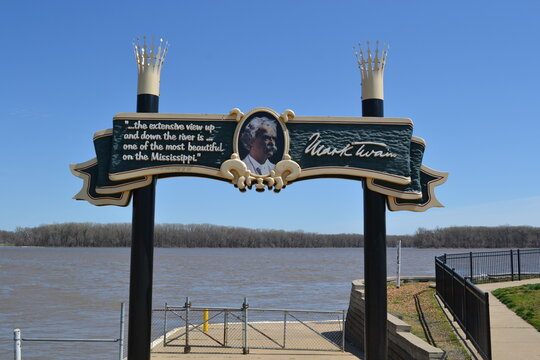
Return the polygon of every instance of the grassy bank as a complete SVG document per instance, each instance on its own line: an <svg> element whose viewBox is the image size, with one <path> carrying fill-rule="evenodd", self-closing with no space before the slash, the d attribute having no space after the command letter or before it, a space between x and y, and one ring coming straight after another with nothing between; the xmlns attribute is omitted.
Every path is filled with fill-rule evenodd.
<svg viewBox="0 0 540 360"><path fill-rule="evenodd" d="M388 312L396 316L412 326L411 332L420 338L446 352L449 360L472 359L463 347L441 308L435 298L435 289L431 287L429 282L412 282L403 284L399 289L393 284L388 287Z"/></svg>
<svg viewBox="0 0 540 360"><path fill-rule="evenodd" d="M529 284L527 285L497 289L491 293L498 298L504 304L527 322L533 326L540 332L540 284Z"/></svg>

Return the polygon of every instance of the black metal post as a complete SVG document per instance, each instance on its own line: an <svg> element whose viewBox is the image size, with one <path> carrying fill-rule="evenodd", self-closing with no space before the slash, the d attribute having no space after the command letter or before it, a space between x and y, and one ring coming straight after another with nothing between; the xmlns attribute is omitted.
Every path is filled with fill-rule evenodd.
<svg viewBox="0 0 540 360"><path fill-rule="evenodd" d="M510 253L510 259L511 275L511 280L514 281L514 266L513 251L511 248Z"/></svg>
<svg viewBox="0 0 540 360"><path fill-rule="evenodd" d="M156 180L154 179L150 185L133 191L133 197L132 234L130 280L129 315L128 342L128 360L150 360L152 301L153 267L155 195ZM151 94L139 94L137 98L137 112L157 113L159 105L159 96Z"/></svg>
<svg viewBox="0 0 540 360"><path fill-rule="evenodd" d="M456 309L455 290L455 274L456 276L455 268L452 268L451 288L451 306L452 310L453 320L456 321L456 314L455 309Z"/></svg>
<svg viewBox="0 0 540 360"><path fill-rule="evenodd" d="M521 264L520 253L520 249L517 249L517 256L518 266L517 264L518 268L518 280L521 280Z"/></svg>
<svg viewBox="0 0 540 360"><path fill-rule="evenodd" d="M463 298L461 299L462 305L462 311L461 318L464 324L465 329L467 329L466 334L466 339L469 339L470 326L469 325L469 319L470 317L468 313L467 314L468 309L467 305L469 292L469 283L467 283L467 279L464 279L463 288Z"/></svg>
<svg viewBox="0 0 540 360"><path fill-rule="evenodd" d="M493 358L492 356L491 331L490 319L489 310L489 294L487 291L484 295L484 301L485 305L484 312L485 326L487 334L486 333L487 343L487 359L490 360Z"/></svg>
<svg viewBox="0 0 540 360"><path fill-rule="evenodd" d="M386 283L387 279L386 240L386 196L369 190L364 182L364 264L365 300L364 348L365 360L387 360L387 345L388 341L387 328L387 292ZM362 103L362 116L384 117L383 99L364 99Z"/></svg>
<svg viewBox="0 0 540 360"><path fill-rule="evenodd" d="M190 315L189 317L190 312L191 304L189 297L186 297L185 306L184 304L185 312L185 338L184 353L189 353L191 352L191 348L189 340L189 321Z"/></svg>
<svg viewBox="0 0 540 360"><path fill-rule="evenodd" d="M473 282L473 254L471 251L469 255L470 269L470 281Z"/></svg>

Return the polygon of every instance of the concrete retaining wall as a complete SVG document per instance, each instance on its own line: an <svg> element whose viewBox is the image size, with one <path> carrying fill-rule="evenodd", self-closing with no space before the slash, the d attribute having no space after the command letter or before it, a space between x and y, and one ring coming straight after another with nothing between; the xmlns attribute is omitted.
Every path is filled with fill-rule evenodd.
<svg viewBox="0 0 540 360"><path fill-rule="evenodd" d="M411 333L410 332L411 326L391 314L388 314L388 358L392 360L399 360L444 359L445 354L444 351L429 344ZM346 322L346 339L356 346L362 349L364 340L364 315L365 311L364 290L364 280L354 280L352 286L350 301ZM412 279L401 279L405 281Z"/></svg>

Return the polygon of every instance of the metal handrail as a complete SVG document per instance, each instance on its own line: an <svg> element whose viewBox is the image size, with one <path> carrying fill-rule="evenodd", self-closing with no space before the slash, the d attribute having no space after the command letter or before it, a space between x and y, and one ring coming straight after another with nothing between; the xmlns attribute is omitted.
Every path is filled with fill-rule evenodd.
<svg viewBox="0 0 540 360"><path fill-rule="evenodd" d="M21 338L22 341L49 342L118 342L122 339L116 338L118 339L86 339L66 338Z"/></svg>
<svg viewBox="0 0 540 360"><path fill-rule="evenodd" d="M307 313L320 313L333 314L346 312L346 310L327 311L323 310L309 310L287 309L279 309L257 308L251 308L250 306L250 310L260 311L275 312L284 312ZM242 308L232 308L220 307L198 306L190 306L190 310L201 311L207 310L218 311L242 311ZM184 309L186 305L178 306L167 305L167 311L169 311L172 309ZM152 311L166 311L165 309L155 309Z"/></svg>
<svg viewBox="0 0 540 360"><path fill-rule="evenodd" d="M120 320L120 334L119 338L113 339L106 339L92 338L94 339L84 338L32 338L22 337L20 329L14 329L14 360L22 360L22 342L73 342L96 343L119 343L119 360L124 360L124 336L125 303L121 303Z"/></svg>

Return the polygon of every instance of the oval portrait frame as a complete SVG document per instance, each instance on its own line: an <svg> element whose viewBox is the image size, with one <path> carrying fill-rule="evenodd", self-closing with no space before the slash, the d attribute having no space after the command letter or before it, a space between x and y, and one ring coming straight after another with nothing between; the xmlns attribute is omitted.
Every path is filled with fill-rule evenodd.
<svg viewBox="0 0 540 360"><path fill-rule="evenodd" d="M279 162L284 159L284 155L289 153L289 135L286 127L277 113L271 109L267 108L256 108L243 115L235 130L233 142L233 148L235 153L238 154L239 158L246 166L249 171L249 166L243 160L249 152L243 145L241 142L241 135L246 127L253 119L263 117L267 118L277 124L276 129L276 146L278 150L273 156L268 159L274 166ZM269 173L264 174L256 174L250 171L250 174L255 177L265 177L271 174Z"/></svg>

